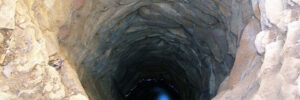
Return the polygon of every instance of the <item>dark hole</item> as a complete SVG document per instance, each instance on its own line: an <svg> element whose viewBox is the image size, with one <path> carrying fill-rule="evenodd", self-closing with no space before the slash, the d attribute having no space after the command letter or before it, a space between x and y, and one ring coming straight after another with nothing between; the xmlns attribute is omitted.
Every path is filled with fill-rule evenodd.
<svg viewBox="0 0 300 100"><path fill-rule="evenodd" d="M169 82L164 79L152 78L148 78L150 79L143 79L138 82L137 85L132 88L128 94L126 94L126 100L182 100L180 96L178 91L171 82Z"/></svg>

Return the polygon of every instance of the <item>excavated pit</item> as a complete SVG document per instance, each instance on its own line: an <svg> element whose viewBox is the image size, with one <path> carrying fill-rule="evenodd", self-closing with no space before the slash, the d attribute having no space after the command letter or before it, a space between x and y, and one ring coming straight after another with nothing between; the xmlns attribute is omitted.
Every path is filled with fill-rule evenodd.
<svg viewBox="0 0 300 100"><path fill-rule="evenodd" d="M210 100L299 100L300 90L300 52L300 20L300 0L0 0L0 100Z"/></svg>
<svg viewBox="0 0 300 100"><path fill-rule="evenodd" d="M83 26L86 29L91 29L89 34L73 34L77 32L71 30L72 35L59 42L66 48L73 52L68 52L70 58L80 66L75 68L77 71L83 86L90 99L95 100L143 100L166 100L164 99L159 99L160 94L166 96L171 100L208 100L215 96L219 86L224 79L228 76L233 64L236 50L237 42L239 37L231 32L228 22L220 11L215 2L203 1L154 1L150 2L136 2L110 9L109 8L96 10L101 13L87 20L90 22L95 22L96 26ZM79 19L85 16L78 13L73 14L76 16L73 20ZM89 5L96 6L98 2L94 2ZM71 26L71 28L75 29L82 26Z"/></svg>

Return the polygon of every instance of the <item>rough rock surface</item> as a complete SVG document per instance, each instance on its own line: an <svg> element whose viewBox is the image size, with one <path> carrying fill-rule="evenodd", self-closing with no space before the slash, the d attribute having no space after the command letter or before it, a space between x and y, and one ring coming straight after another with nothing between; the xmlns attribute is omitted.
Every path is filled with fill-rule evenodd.
<svg viewBox="0 0 300 100"><path fill-rule="evenodd" d="M47 63L52 60L52 52L50 55L49 48L53 53L58 45L54 37L49 36L56 33L55 32L60 25L66 18L62 15L63 18L56 18L59 16L52 17L48 15L52 14L63 13L67 10L66 4L62 5L62 2L50 0L45 1L23 0L1 0L0 3L0 28L1 39L0 48L0 73L1 71L0 80L0 100L32 100L36 99L41 100L56 99L63 99L70 100L70 98L84 98L82 100L87 97L78 79L76 74L67 61L64 64L61 69L57 69ZM50 4L44 2L53 2L52 7L48 8L43 4ZM57 6L54 9L53 5ZM58 52L55 53L59 56Z"/></svg>
<svg viewBox="0 0 300 100"><path fill-rule="evenodd" d="M236 81L228 80L228 85L221 85L220 89L221 88L227 88L220 91L214 100L300 100L299 93L300 93L299 88L299 70L300 66L299 49L300 47L299 42L300 38L299 22L300 10L299 6L296 1L284 0L262 0L259 2L261 14L267 16L261 16L261 20L262 31L257 34L255 41L255 46L257 50L257 54L253 54L250 56L257 56L257 59L248 58L244 58L244 62L237 62L239 58L236 58L234 67L240 68L242 66L235 64L237 63L241 63L245 64L252 63L248 68L234 71L233 69L231 73L230 77ZM261 62L262 60L262 65L253 64L253 62ZM240 73L243 75L236 75L233 73ZM243 76L243 78L237 77L238 76ZM238 50L242 49L240 44L240 48Z"/></svg>
<svg viewBox="0 0 300 100"><path fill-rule="evenodd" d="M14 29L15 25L15 14L16 0L1 0L0 3L0 18L1 22L0 25L0 29L6 28L7 29Z"/></svg>
<svg viewBox="0 0 300 100"><path fill-rule="evenodd" d="M300 61L300 0L294 0L0 0L0 100L81 100L122 100L139 79L159 76L175 82L184 100L212 99L217 100L300 100L300 79L299 75Z"/></svg>

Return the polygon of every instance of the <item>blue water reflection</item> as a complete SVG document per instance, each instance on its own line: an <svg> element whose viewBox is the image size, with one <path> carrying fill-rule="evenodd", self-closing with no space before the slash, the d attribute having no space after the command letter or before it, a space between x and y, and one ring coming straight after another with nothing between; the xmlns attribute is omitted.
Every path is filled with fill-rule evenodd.
<svg viewBox="0 0 300 100"><path fill-rule="evenodd" d="M155 88L154 91L158 93L158 96L156 100L170 100L170 97L169 96L164 89L160 88Z"/></svg>
<svg viewBox="0 0 300 100"><path fill-rule="evenodd" d="M164 93L163 93L159 95L157 100L170 100L168 95Z"/></svg>

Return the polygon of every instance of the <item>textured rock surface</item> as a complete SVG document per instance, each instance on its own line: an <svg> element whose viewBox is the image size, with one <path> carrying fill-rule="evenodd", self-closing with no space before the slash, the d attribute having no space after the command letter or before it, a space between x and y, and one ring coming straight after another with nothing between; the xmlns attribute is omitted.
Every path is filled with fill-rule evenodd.
<svg viewBox="0 0 300 100"><path fill-rule="evenodd" d="M14 15L15 17L15 12L16 0L1 0L0 3L0 29L6 28L7 29L14 29L15 25L15 20Z"/></svg>
<svg viewBox="0 0 300 100"><path fill-rule="evenodd" d="M56 7L46 8L42 1L26 0L18 0L14 4L15 0L1 0L0 7L1 16L0 27L6 29L0 29L1 39L0 47L1 61L0 73L1 71L0 80L0 100L26 100L41 99L45 100L50 99L66 99L73 96L78 95L86 96L84 91L78 79L76 74L66 60L62 68L58 69L48 65L48 62L52 60L49 55L48 48L53 52L57 45L57 40L50 40L57 38L50 36L55 36L55 32L62 22L67 15L62 15L63 18L59 18L55 14L64 13L68 9L58 9L67 6L61 2L55 2L51 0ZM55 17L51 17L51 13L55 15ZM47 44L51 44L51 46L45 45Z"/></svg>
<svg viewBox="0 0 300 100"><path fill-rule="evenodd" d="M132 87L140 80L152 77L159 77L174 82L183 100L206 100L210 99L217 100L300 100L300 80L299 76L300 60L300 19L300 0L0 0L0 100L31 100L35 99L52 100L123 100Z"/></svg>
<svg viewBox="0 0 300 100"><path fill-rule="evenodd" d="M299 64L299 43L300 38L299 21L300 10L299 5L294 2L282 0L262 0L260 3L260 7L261 15L265 15L263 12L266 12L267 17L262 16L260 20L263 20L261 24L263 30L256 35L255 46L259 55L260 55L258 61L263 61L261 66L256 64L249 66L248 69L242 70L238 70L244 75L244 79L238 77L237 80L240 80L235 83L227 85L223 85L219 88L229 88L221 92L213 99L216 100L280 100L299 100L299 72L300 65ZM245 64L257 61L257 59L249 59L243 64ZM232 75L228 77L236 78L236 76ZM238 61L237 57L235 62ZM240 50L241 48L237 49Z"/></svg>

